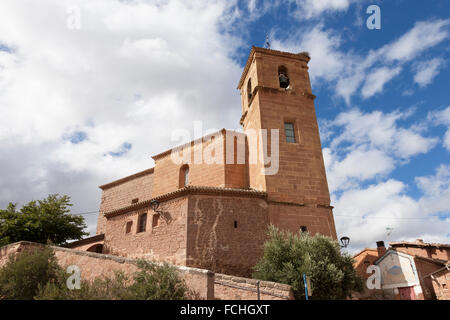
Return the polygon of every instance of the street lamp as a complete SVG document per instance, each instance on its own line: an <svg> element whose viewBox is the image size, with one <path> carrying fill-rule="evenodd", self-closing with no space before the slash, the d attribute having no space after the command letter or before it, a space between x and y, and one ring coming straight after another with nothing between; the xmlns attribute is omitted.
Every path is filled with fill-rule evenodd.
<svg viewBox="0 0 450 320"><path fill-rule="evenodd" d="M344 236L340 238L341 244L342 242L341 248L346 248L348 245L350 241L350 238L346 236Z"/></svg>
<svg viewBox="0 0 450 320"><path fill-rule="evenodd" d="M150 203L150 207L153 211L157 212L157 210L159 206L159 202L156 200L152 200Z"/></svg>

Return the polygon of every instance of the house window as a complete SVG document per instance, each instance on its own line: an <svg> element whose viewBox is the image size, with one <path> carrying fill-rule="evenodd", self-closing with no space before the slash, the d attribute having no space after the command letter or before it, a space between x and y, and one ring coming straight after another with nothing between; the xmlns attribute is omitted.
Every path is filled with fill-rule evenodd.
<svg viewBox="0 0 450 320"><path fill-rule="evenodd" d="M305 226L301 226L300 229L302 233L304 233L308 231L307 227Z"/></svg>
<svg viewBox="0 0 450 320"><path fill-rule="evenodd" d="M290 143L294 143L296 142L295 137L294 124L291 122L285 122L284 125L285 130L286 142Z"/></svg>
<svg viewBox="0 0 450 320"><path fill-rule="evenodd" d="M278 68L278 72L279 82L280 88L285 88L285 89L289 87L290 83L288 75L287 67L281 66Z"/></svg>
<svg viewBox="0 0 450 320"><path fill-rule="evenodd" d="M132 225L132 221L128 221L126 224L126 232L127 234L131 232Z"/></svg>
<svg viewBox="0 0 450 320"><path fill-rule="evenodd" d="M139 233L141 232L145 232L146 230L147 214L145 213L143 214L141 214L138 219L138 228L137 232Z"/></svg>

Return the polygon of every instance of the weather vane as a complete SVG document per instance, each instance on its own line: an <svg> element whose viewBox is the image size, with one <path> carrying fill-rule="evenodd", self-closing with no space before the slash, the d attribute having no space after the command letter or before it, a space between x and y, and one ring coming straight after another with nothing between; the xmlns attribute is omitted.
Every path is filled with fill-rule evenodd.
<svg viewBox="0 0 450 320"><path fill-rule="evenodd" d="M266 33L266 37L265 48L270 49L269 35L270 34Z"/></svg>

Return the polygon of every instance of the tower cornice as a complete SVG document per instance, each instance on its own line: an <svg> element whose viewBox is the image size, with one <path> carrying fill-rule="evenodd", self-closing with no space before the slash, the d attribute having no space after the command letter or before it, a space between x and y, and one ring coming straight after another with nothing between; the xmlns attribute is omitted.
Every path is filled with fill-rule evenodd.
<svg viewBox="0 0 450 320"><path fill-rule="evenodd" d="M252 46L250 53L242 74L238 84L237 89L241 88L246 76L254 57L256 52L272 55L290 58L303 61L307 63L311 60L307 52L295 53L286 52L270 49Z"/></svg>

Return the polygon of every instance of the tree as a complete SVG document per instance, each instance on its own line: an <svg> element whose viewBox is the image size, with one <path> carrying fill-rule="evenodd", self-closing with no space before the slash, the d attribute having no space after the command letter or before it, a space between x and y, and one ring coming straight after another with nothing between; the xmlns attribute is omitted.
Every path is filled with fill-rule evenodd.
<svg viewBox="0 0 450 320"><path fill-rule="evenodd" d="M45 244L49 241L56 245L61 245L65 244L67 240L78 240L89 234L83 231L86 227L83 216L78 216L70 215L70 197L66 195L60 196L57 194L52 194L45 199L36 201L32 201L25 205L18 211L17 205L10 202L6 210L0 210L0 245L21 241L31 241Z"/></svg>
<svg viewBox="0 0 450 320"><path fill-rule="evenodd" d="M272 225L269 228L269 240L265 243L263 256L254 268L253 277L262 280L278 282L291 285L296 299L305 299L305 293L303 281L303 272L309 277L313 293L311 299L344 299L350 296L352 290L362 291L362 281L357 275L353 267L353 258L347 253L341 253L338 242L329 237L317 234L311 237L308 233L294 234L290 232L282 232Z"/></svg>
<svg viewBox="0 0 450 320"><path fill-rule="evenodd" d="M61 277L63 271L56 262L56 258L52 249L47 247L43 249L38 248L25 251L10 255L6 264L0 270L0 300L28 300L33 299L35 295L39 292L42 286Z"/></svg>

